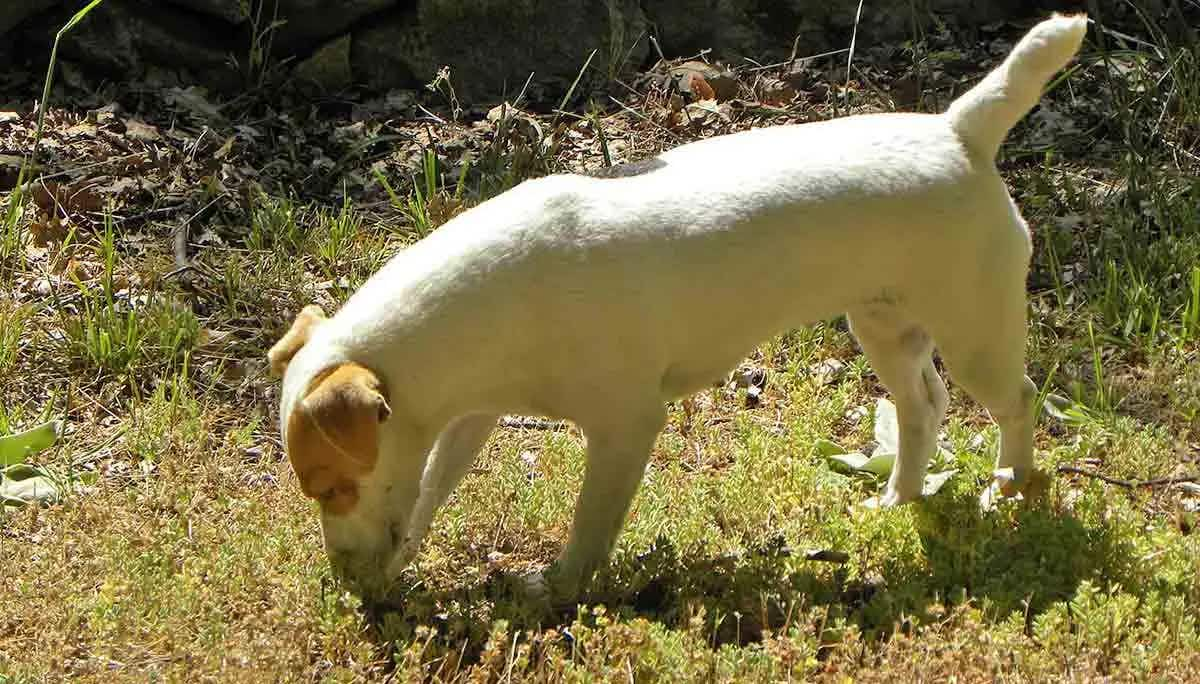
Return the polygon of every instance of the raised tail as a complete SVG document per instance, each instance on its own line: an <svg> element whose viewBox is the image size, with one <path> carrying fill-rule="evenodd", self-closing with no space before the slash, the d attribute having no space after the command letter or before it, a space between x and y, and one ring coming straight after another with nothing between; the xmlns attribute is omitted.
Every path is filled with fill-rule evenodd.
<svg viewBox="0 0 1200 684"><path fill-rule="evenodd" d="M1087 26L1086 15L1063 16L1058 14L1038 24L1024 36L1001 65L988 74L982 81L951 104L945 114L955 131L972 149L993 158L1007 133L1040 99L1043 89L1053 75L1068 63L1080 48Z"/></svg>

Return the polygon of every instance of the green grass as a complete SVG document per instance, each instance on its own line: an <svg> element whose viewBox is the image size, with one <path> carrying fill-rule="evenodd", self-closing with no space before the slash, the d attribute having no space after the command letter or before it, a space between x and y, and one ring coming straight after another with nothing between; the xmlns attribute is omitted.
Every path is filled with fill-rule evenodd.
<svg viewBox="0 0 1200 684"><path fill-rule="evenodd" d="M84 284L74 273L70 275L77 290L71 303L55 297L54 308L59 314L62 330L62 356L79 366L90 367L105 373L119 375L132 371L144 371L181 362L194 345L200 331L194 313L156 292L139 293L131 286L117 287L117 252L111 214L105 213L104 231L99 237L95 256L102 270L97 283ZM139 295L144 299L144 306L136 306Z"/></svg>
<svg viewBox="0 0 1200 684"><path fill-rule="evenodd" d="M79 226L50 262L25 262L24 232L34 212L27 196L8 195L0 276L12 297L0 293L0 432L15 432L60 415L68 426L59 446L36 457L73 484L59 506L0 510L0 682L81 681L866 681L1195 681L1200 675L1200 541L1195 532L1197 497L1172 487L1128 487L1054 469L1066 464L1129 482L1197 472L1200 409L1200 230L1195 163L1178 150L1195 149L1200 91L1195 55L1149 27L1162 55L1109 42L1093 47L1049 101L1079 122L1079 133L1042 146L1030 122L1009 143L1001 166L1034 230L1029 369L1040 388L1074 403L1041 414L1036 437L1040 464L1052 477L1045 496L981 515L976 498L990 476L998 433L983 411L952 385L943 467L959 471L933 498L898 510L865 510L856 505L882 486L875 478L838 472L817 447L821 439L864 450L872 439L871 409L883 391L841 321L829 321L767 341L747 361L769 372L760 406L746 409L746 390L730 384L674 404L616 552L575 612L541 622L503 578L551 561L564 541L582 474L583 443L576 431L501 428L443 512L393 606L365 606L331 577L321 546L315 506L303 499L279 447L273 407L278 386L266 376L263 355L301 306L315 301L332 311L397 248L434 230L462 207L568 162L535 131L560 135L570 123L503 116L477 155L455 162L430 145L413 176L377 172L387 211L278 193L253 195L243 220L219 227L227 243L200 248L184 280L166 246L135 254L113 219ZM650 115L588 115L599 159L617 139L656 134ZM846 363L840 375L824 383L810 370L831 358ZM845 563L808 559L813 549L844 553ZM61 275L46 295L28 283ZM1109 73L1105 60L1131 65Z"/></svg>

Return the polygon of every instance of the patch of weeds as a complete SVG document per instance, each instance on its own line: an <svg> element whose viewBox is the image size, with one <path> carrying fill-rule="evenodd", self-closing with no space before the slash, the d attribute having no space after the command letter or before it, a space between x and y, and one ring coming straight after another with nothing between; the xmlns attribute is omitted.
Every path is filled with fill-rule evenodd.
<svg viewBox="0 0 1200 684"><path fill-rule="evenodd" d="M355 242L361 239L361 220L351 203L349 197L345 195L341 209L336 214L322 212L318 214L315 227L312 232L313 249L323 272L327 278L333 278L339 270L344 270L344 264Z"/></svg>
<svg viewBox="0 0 1200 684"><path fill-rule="evenodd" d="M428 91L441 93L445 97L451 110L452 121L457 122L462 115L462 108L459 102L451 80L451 69L447 66L441 66L433 80L424 86Z"/></svg>
<svg viewBox="0 0 1200 684"><path fill-rule="evenodd" d="M1104 325L1106 336L1120 343L1151 350L1194 339L1196 327L1196 265L1200 260L1200 221L1181 199L1166 205L1154 220L1139 219L1124 213L1112 213L1108 218L1125 229L1106 233L1100 253L1111 254L1095 270L1103 276L1096 280L1092 299ZM1196 184L1195 191L1200 193L1200 184ZM1147 233L1161 233L1151 238Z"/></svg>
<svg viewBox="0 0 1200 684"><path fill-rule="evenodd" d="M298 219L301 213L293 199L282 197L275 197L260 193L252 200L250 211L250 230L246 238L246 245L250 250L261 251L277 250L288 253L293 253L300 250L306 237L302 221Z"/></svg>
<svg viewBox="0 0 1200 684"><path fill-rule="evenodd" d="M464 193L467 179L471 170L471 163L468 158L459 172L459 178L452 193L447 190L438 167L438 157L432 149L426 149L422 157L421 177L413 179L411 192L403 199L380 169L374 169L376 179L386 192L391 205L405 216L417 239L423 238L465 208Z"/></svg>
<svg viewBox="0 0 1200 684"><path fill-rule="evenodd" d="M163 295L153 292L143 296L144 306L135 306L138 299L128 287L119 287L116 278L116 248L111 215L106 214L104 231L98 250L103 269L99 284L83 283L72 273L78 296L71 306L61 300L56 301L64 335L65 355L81 363L115 375L123 374L136 367L169 365L178 362L194 346L199 334L199 324L191 310L175 304Z"/></svg>
<svg viewBox="0 0 1200 684"><path fill-rule="evenodd" d="M238 10L249 25L249 40L245 65L237 65L234 56L235 67L239 66L247 86L262 89L273 76L278 76L282 64L272 59L273 45L276 31L287 23L286 19L278 17L279 6L278 2L268 2L268 0L238 0ZM269 6L270 16L266 14Z"/></svg>
<svg viewBox="0 0 1200 684"><path fill-rule="evenodd" d="M23 268L25 258L23 232L21 228L25 213L24 209L25 199L22 186L19 182L9 194L3 214L0 214L0 282L9 283L18 271Z"/></svg>
<svg viewBox="0 0 1200 684"><path fill-rule="evenodd" d="M67 356L110 374L119 375L141 365L157 366L178 363L194 345L199 335L199 324L192 312L161 297L151 296L145 307L137 310L120 306L114 301L103 299L81 288L82 296L77 314L65 318L63 327L68 347Z"/></svg>
<svg viewBox="0 0 1200 684"><path fill-rule="evenodd" d="M189 386L185 369L180 373L158 383L148 397L133 402L131 419L125 438L125 443L132 456L141 461L156 462L169 454L202 452L210 441L209 430L204 421L200 407Z"/></svg>
<svg viewBox="0 0 1200 684"><path fill-rule="evenodd" d="M557 114L548 124L541 123L516 107L504 102L489 115L495 126L492 138L480 153L473 166L475 170L473 194L479 201L498 195L527 179L554 173L559 167L558 156L567 127ZM571 94L570 90L562 102L566 103Z"/></svg>
<svg viewBox="0 0 1200 684"><path fill-rule="evenodd" d="M0 376L10 372L16 362L20 349L21 336L32 317L32 310L28 307L0 302Z"/></svg>
<svg viewBox="0 0 1200 684"><path fill-rule="evenodd" d="M1116 587L1105 588L1091 581L1084 581L1071 599L1059 602L1034 619L1033 635L1062 666L1071 667L1079 660L1089 660L1099 675L1110 676L1121 674L1143 677L1152 676L1154 669L1148 652L1158 651L1161 658L1166 647L1194 649L1199 640L1194 613L1185 607L1182 597L1147 596L1140 592L1129 593Z"/></svg>

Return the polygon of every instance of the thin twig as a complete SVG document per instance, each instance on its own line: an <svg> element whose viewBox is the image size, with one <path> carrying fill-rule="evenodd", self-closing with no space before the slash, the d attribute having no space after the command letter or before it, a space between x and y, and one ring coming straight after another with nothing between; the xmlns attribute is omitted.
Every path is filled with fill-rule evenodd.
<svg viewBox="0 0 1200 684"><path fill-rule="evenodd" d="M794 57L788 60L764 65L744 68L738 71L750 73L761 71L784 66L788 66L790 72L790 65L796 61L800 61L804 62L848 52L851 48L840 48L842 49L833 50L803 57Z"/></svg>
<svg viewBox="0 0 1200 684"><path fill-rule="evenodd" d="M446 124L446 121L437 115L430 111L420 104L417 104L418 109L438 123L444 125Z"/></svg>
<svg viewBox="0 0 1200 684"><path fill-rule="evenodd" d="M660 62L665 62L666 60L660 45L654 35L650 35L649 39L655 51L658 56Z"/></svg>
<svg viewBox="0 0 1200 684"><path fill-rule="evenodd" d="M123 223L129 223L143 221L150 219L157 216L163 216L173 214L186 209L187 205L185 202L179 204L171 205L148 210L140 213L125 217L117 217Z"/></svg>
<svg viewBox="0 0 1200 684"><path fill-rule="evenodd" d="M1159 59L1163 59L1163 55L1159 47L1153 44L1108 27L1089 17L1087 21L1093 25L1096 29L1102 32L1133 43L1138 46L1152 50Z"/></svg>
<svg viewBox="0 0 1200 684"><path fill-rule="evenodd" d="M1181 483L1195 482L1200 481L1200 474L1164 477L1144 480L1125 480L1104 475L1094 471L1067 465L1061 465L1056 468L1056 472L1060 474L1074 474L1097 479L1109 484L1127 489L1161 487Z"/></svg>

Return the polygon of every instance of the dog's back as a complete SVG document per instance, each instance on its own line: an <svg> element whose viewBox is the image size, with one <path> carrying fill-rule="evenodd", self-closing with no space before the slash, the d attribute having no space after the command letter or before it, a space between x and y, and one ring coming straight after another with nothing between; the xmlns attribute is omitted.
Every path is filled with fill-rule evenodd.
<svg viewBox="0 0 1200 684"><path fill-rule="evenodd" d="M1026 262L1029 239L991 160L1003 135L1034 102L1044 83L1078 49L1086 19L1058 17L1034 28L1002 65L940 115L881 114L754 130L676 147L630 177L555 176L533 180L463 214L397 257L339 312L340 330L388 336L379 353L380 364L396 358L419 367L442 367L441 358L472 357L462 380L481 388L493 365L506 366L521 395L535 385L552 394L555 378L578 383L581 371L601 377L633 368L658 368L666 395L679 395L702 387L761 340L782 330L843 312L875 297L929 301L951 296L960 269L978 269L984 260ZM440 329L457 331L450 340Z"/></svg>

